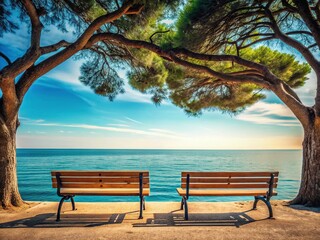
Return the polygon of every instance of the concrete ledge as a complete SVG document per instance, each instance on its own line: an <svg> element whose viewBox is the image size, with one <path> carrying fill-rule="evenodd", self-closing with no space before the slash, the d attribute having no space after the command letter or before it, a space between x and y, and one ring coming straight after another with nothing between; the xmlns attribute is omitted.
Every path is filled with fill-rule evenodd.
<svg viewBox="0 0 320 240"><path fill-rule="evenodd" d="M253 202L189 202L189 221L183 220L183 211L180 211L180 202L147 202L143 219L138 219L139 211L139 202L103 203L76 203L77 211L72 211L71 203L66 202L63 207L60 223L55 221L58 202L50 202L32 203L31 207L17 212L0 211L0 240L23 239L75 239L80 240L101 239L164 239L198 239L317 239L320 235L320 208L290 208L285 201L271 201L274 209L274 219L267 219L268 215L267 207L262 203L258 203L258 210L251 210Z"/></svg>

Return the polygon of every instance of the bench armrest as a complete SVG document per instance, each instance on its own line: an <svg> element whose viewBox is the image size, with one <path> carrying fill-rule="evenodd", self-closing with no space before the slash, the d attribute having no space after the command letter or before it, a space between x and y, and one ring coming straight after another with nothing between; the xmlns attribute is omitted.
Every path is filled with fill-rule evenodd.
<svg viewBox="0 0 320 240"><path fill-rule="evenodd" d="M139 193L140 199L143 195L143 173L139 173Z"/></svg>
<svg viewBox="0 0 320 240"><path fill-rule="evenodd" d="M272 172L271 175L269 183L269 189L267 195L267 199L270 200L271 196L272 198L273 192L274 179L274 175Z"/></svg>
<svg viewBox="0 0 320 240"><path fill-rule="evenodd" d="M61 197L60 188L61 190L62 184L61 177L60 179L61 173L60 172L56 172L55 177L56 175L57 183L57 195Z"/></svg>
<svg viewBox="0 0 320 240"><path fill-rule="evenodd" d="M190 174L187 174L186 185L186 197L188 200L189 196L190 184Z"/></svg>

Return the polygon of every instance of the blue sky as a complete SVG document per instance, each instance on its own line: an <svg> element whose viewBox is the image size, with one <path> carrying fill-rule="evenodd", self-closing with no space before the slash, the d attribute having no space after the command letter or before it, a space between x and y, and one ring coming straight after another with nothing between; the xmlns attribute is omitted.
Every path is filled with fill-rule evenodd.
<svg viewBox="0 0 320 240"><path fill-rule="evenodd" d="M205 112L201 117L189 117L182 110L167 102L158 107L151 103L150 96L144 95L134 90L126 84L126 93L117 97L114 102L109 102L107 98L96 95L87 87L81 84L78 80L80 73L81 60L70 59L39 79L32 87L25 98L19 114L21 123L17 135L17 147L22 148L95 148L180 149L300 149L302 141L302 130L299 123L288 109L272 93L268 93L268 98L252 106L237 116L231 116L218 111L212 112ZM29 34L23 24L18 34L7 33L0 41L0 50L5 53L13 60L20 56L25 51L29 44ZM314 73L310 73L310 79L306 85L297 91L303 102L309 105L313 104L315 93L315 80ZM73 37L71 33L64 34L55 29L51 29L42 42L43 46L62 39L72 41ZM6 63L0 58L0 68ZM125 72L120 73L125 79Z"/></svg>

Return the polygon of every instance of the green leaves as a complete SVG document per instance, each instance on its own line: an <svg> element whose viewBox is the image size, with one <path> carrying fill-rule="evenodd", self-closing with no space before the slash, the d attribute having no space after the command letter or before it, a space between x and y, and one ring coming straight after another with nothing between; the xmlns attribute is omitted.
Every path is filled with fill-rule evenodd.
<svg viewBox="0 0 320 240"><path fill-rule="evenodd" d="M219 54L238 55L244 59L264 65L276 76L294 89L304 84L311 69L308 64L297 61L295 55L281 52L279 46L270 44L273 49L255 43L260 43L262 39L271 39L274 35L266 23L269 20L262 16L266 1L260 1L201 0L189 0L186 4L179 16L176 26L176 31L169 34L157 41L165 50L176 47L184 47L195 52L206 54ZM169 91L169 96L174 104L186 110L188 114L196 115L205 110L213 110L218 109L224 112L236 113L264 98L264 88L253 81L235 82L217 78L205 73L182 67L167 62L163 64L168 72L165 83ZM263 74L238 64L230 62L207 62L184 57L186 61L207 67L217 72L227 74L231 76L241 75L243 79L256 77L265 82L270 81L263 78ZM281 13L276 16L276 21L280 23L280 29L284 31L289 27L288 23L296 23L296 19L292 18L291 12L285 18ZM274 1L271 10L277 12L281 7L281 1ZM301 24L294 27L304 27ZM158 87L152 84L148 87ZM310 38L305 38L307 43Z"/></svg>
<svg viewBox="0 0 320 240"><path fill-rule="evenodd" d="M165 86L166 80L168 76L168 71L165 67L164 60L157 55L149 52L145 50L131 50L135 57L135 59L132 63L134 67L128 74L129 83L133 88L138 90L144 93L148 93L153 95L152 100L154 103L159 104L166 96L166 91Z"/></svg>
<svg viewBox="0 0 320 240"><path fill-rule="evenodd" d="M123 89L124 84L123 80L119 77L116 71L110 66L108 62L98 56L88 61L81 66L81 75L79 79L82 83L94 90L95 93L104 96L108 97L111 102L116 97L120 93L124 93L124 87Z"/></svg>
<svg viewBox="0 0 320 240"><path fill-rule="evenodd" d="M296 88L304 85L304 84L307 79L307 74L311 73L311 67L306 63L302 63L296 60L296 57L292 54L282 53L277 50L271 50L270 48L263 46L254 49L250 48L245 49L240 52L241 57L254 62L260 63L268 67L269 70L279 78L287 83L290 87Z"/></svg>
<svg viewBox="0 0 320 240"><path fill-rule="evenodd" d="M123 83L115 69L128 67L128 76L130 85L141 92L152 94L152 100L158 104L165 98L170 98L174 104L183 108L190 114L199 114L203 109L212 110L219 109L224 112L236 113L265 97L261 91L266 84L260 85L263 81L268 82L262 72L230 61L203 61L194 59L181 54L174 57L180 59L180 63L184 61L191 63L186 67L180 66L168 60L176 47L187 47L195 52L207 54L219 54L238 55L244 59L264 65L276 76L294 89L304 84L311 69L308 64L297 61L295 56L265 47L250 47L255 42L272 35L269 29L262 27L264 31L254 28L255 24L260 25L266 17L261 17L266 1L198 0L190 0L184 7L179 0L162 0L160 1L137 1L139 6L143 5L143 10L137 15L125 14L116 20L102 25L96 33L101 34L105 33L122 34L125 38L154 43L167 51L166 59L159 56L163 51L157 50L153 53L142 49L135 49L136 45L126 42L127 46L113 39L106 39L85 50L90 52L79 57L89 56L89 60L81 67L81 74L80 81L91 88L98 94L109 97L112 101L117 94L124 92ZM40 17L44 27L54 25L63 31L67 31L67 27L72 26L76 35L81 35L91 22L98 17L119 9L124 1L71 0L65 1L53 1L37 0L36 7L47 9L46 14ZM0 12L9 18L11 12L14 7L19 7L24 18L28 19L20 4L8 3L0 3ZM15 31L11 21L5 21L0 18L0 27L6 31ZM172 22L173 14L182 10L175 27ZM224 80L224 76L241 76L241 81ZM275 12L281 5L278 0L272 3ZM190 66L192 63L203 67L196 70ZM210 69L212 74L207 71L201 71L205 68ZM145 44L137 47L142 48L149 45ZM212 72L220 73L219 77Z"/></svg>
<svg viewBox="0 0 320 240"><path fill-rule="evenodd" d="M165 68L163 61L160 57L153 53L145 53L144 57L144 62L142 62L128 74L129 79L129 83L135 88L141 91L142 92L146 92L148 88L155 87L162 87L165 83L168 73L168 72Z"/></svg>
<svg viewBox="0 0 320 240"><path fill-rule="evenodd" d="M0 3L0 37L2 37L4 32L13 32L18 29L18 26L16 22L12 19L11 18L12 13L11 12L8 8L9 3L8 5L6 2L6 1L1 0Z"/></svg>
<svg viewBox="0 0 320 240"><path fill-rule="evenodd" d="M141 60L136 69L129 75L130 83L134 88L139 90L144 93L148 93L158 90L168 94L168 96L174 104L184 109L188 114L195 115L201 114L202 110L218 110L235 114L241 111L265 97L264 92L264 87L250 82L250 80L233 82L218 78L206 73L189 68L183 67L160 58L156 55L143 50L135 50L134 55ZM271 72L284 81L290 86L294 88L303 85L307 78L306 75L311 72L309 65L295 60L294 55L283 53L263 46L258 48L248 48L240 51L240 56L245 59L254 62L262 64L267 67ZM245 79L251 77L255 70L227 61L213 62L197 60L190 58L185 58L186 61L199 65L205 66L218 72L233 75L240 75ZM227 53L232 55L236 50L230 49Z"/></svg>
<svg viewBox="0 0 320 240"><path fill-rule="evenodd" d="M122 68L125 66L128 70L128 76L130 85L134 88L144 93L151 93L153 102L159 104L166 96L166 91L163 87L168 73L163 64L163 59L156 55L145 50L128 49L127 46L113 46L112 43L106 41L102 44L98 44L92 48L95 51L90 52L89 56L98 52L98 59L91 60L82 66L80 81L89 86L98 94L109 97L112 101L118 93L124 93L123 86L123 82L116 73L113 67L117 66ZM139 39L149 41L150 36L156 31L165 29L165 26L157 23L172 10L171 7L175 5L178 1L163 0L161 1L140 1L143 5L143 11L137 15L126 15L103 27L101 31L120 33L131 39ZM78 3L83 10L82 14L85 18L89 22L102 15L117 8L115 2L99 1L92 0L88 2L80 0ZM155 36L154 40L158 42L162 36ZM118 2L121 7L121 0Z"/></svg>
<svg viewBox="0 0 320 240"><path fill-rule="evenodd" d="M253 84L249 84L245 83L241 84L229 84L225 83L220 80L207 77L201 77L195 78L186 76L178 80L176 79L173 84L168 85L175 88L170 88L171 93L170 97L175 105L183 108L188 114L195 115L201 114L203 110L221 110L222 112L237 113L242 111L246 107L264 98L264 94L260 93L261 89L260 87Z"/></svg>
<svg viewBox="0 0 320 240"><path fill-rule="evenodd" d="M94 1L91 1L92 3L87 9L85 13L87 21L91 22L92 21L101 16L106 14L107 13L106 9L103 8Z"/></svg>

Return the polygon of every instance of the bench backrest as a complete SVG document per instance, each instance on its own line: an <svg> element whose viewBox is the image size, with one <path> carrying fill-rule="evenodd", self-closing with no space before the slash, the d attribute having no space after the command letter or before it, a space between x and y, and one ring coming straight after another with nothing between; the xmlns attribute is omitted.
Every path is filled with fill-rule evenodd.
<svg viewBox="0 0 320 240"><path fill-rule="evenodd" d="M130 171L132 170L124 171L83 171L85 170L77 171L65 171L51 171L52 181L52 187L55 188L61 187L60 188L140 188L140 177L142 184L142 188L149 188L149 171Z"/></svg>
<svg viewBox="0 0 320 240"><path fill-rule="evenodd" d="M271 179L273 183L272 188L276 188L277 186L279 172L182 172L181 177L181 188L187 188L188 177L189 179L189 188L206 188L204 189L213 188L269 188Z"/></svg>

